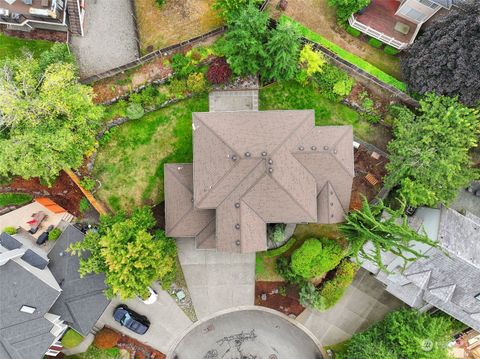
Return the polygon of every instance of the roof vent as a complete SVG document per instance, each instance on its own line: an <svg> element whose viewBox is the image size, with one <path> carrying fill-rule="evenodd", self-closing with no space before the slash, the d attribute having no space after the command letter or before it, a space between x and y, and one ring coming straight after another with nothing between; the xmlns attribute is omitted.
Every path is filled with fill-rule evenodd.
<svg viewBox="0 0 480 359"><path fill-rule="evenodd" d="M235 243L237 246L240 246L241 243L240 240L236 240Z"/></svg>
<svg viewBox="0 0 480 359"><path fill-rule="evenodd" d="M311 150L315 151L317 149L316 146L311 146Z"/></svg>
<svg viewBox="0 0 480 359"><path fill-rule="evenodd" d="M298 148L301 152L302 150L303 152L304 148L303 146L299 146Z"/></svg>
<svg viewBox="0 0 480 359"><path fill-rule="evenodd" d="M34 307L28 306L26 305L22 305L22 307L20 309L21 312L29 314L33 314L35 312L36 308Z"/></svg>
<svg viewBox="0 0 480 359"><path fill-rule="evenodd" d="M251 156L250 152L245 152L245 157L250 157Z"/></svg>
<svg viewBox="0 0 480 359"><path fill-rule="evenodd" d="M238 231L240 228L240 224L237 223L235 226L235 227Z"/></svg>
<svg viewBox="0 0 480 359"><path fill-rule="evenodd" d="M236 155L232 155L231 158L234 162L235 161L237 160L237 156Z"/></svg>
<svg viewBox="0 0 480 359"><path fill-rule="evenodd" d="M335 204L332 202L329 204L332 206Z"/></svg>
<svg viewBox="0 0 480 359"><path fill-rule="evenodd" d="M273 164L273 160L272 159L268 159L268 164L272 165Z"/></svg>
<svg viewBox="0 0 480 359"><path fill-rule="evenodd" d="M240 208L240 203L238 202L236 203L235 204L235 208Z"/></svg>
<svg viewBox="0 0 480 359"><path fill-rule="evenodd" d="M335 148L333 151L334 154L337 154L337 150Z"/></svg>
<svg viewBox="0 0 480 359"><path fill-rule="evenodd" d="M268 170L269 173L273 173L273 168L271 167L269 167Z"/></svg>
<svg viewBox="0 0 480 359"><path fill-rule="evenodd" d="M260 154L264 157L267 156L267 152L265 151Z"/></svg>
<svg viewBox="0 0 480 359"><path fill-rule="evenodd" d="M324 146L323 148L324 150L328 150L330 148L328 146Z"/></svg>

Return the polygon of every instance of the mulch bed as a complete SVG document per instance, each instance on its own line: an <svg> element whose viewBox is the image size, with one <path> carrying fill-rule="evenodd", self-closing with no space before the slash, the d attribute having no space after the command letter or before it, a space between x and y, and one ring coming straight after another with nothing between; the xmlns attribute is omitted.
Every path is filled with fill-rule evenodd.
<svg viewBox="0 0 480 359"><path fill-rule="evenodd" d="M152 211L154 216L156 220L156 227L154 228L164 230L165 228L165 202L162 202L152 207Z"/></svg>
<svg viewBox="0 0 480 359"><path fill-rule="evenodd" d="M167 357L163 353L145 344L144 344L137 340L127 336L122 335L116 346L120 349L125 349L129 351L131 355L131 358L140 359L164 359Z"/></svg>
<svg viewBox="0 0 480 359"><path fill-rule="evenodd" d="M62 171L56 181L50 188L41 184L38 178L26 180L19 177L15 177L12 182L6 185L0 185L0 192L18 192L31 194L34 198L39 197L47 197L51 199L70 213L76 216L80 216L79 207L80 200L84 197L82 193L66 173Z"/></svg>
<svg viewBox="0 0 480 359"><path fill-rule="evenodd" d="M365 147L362 146L354 151L355 161L355 176L353 181L352 192L350 207L353 210L361 208L362 196L365 196L369 202L374 199L383 187L383 179L387 172L385 166L388 161L385 157L381 156L378 160L371 156L372 153L368 151ZM366 177L369 173L378 180L377 184L373 185L367 181Z"/></svg>
<svg viewBox="0 0 480 359"><path fill-rule="evenodd" d="M24 31L7 30L5 25L0 26L0 31L9 36L25 39L38 40L45 40L49 41L67 43L67 34L66 32L50 30L36 29L28 32Z"/></svg>
<svg viewBox="0 0 480 359"><path fill-rule="evenodd" d="M257 281L255 284L255 305L261 306L276 310L286 315L298 317L305 309L298 301L298 288L295 287L284 282ZM280 287L286 287L285 295L280 294ZM266 294L266 300L262 300L262 294Z"/></svg>

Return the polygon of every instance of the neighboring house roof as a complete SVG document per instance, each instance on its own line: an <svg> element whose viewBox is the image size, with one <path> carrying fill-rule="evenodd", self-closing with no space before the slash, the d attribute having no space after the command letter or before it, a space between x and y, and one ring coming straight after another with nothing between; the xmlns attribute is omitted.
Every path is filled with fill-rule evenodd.
<svg viewBox="0 0 480 359"><path fill-rule="evenodd" d="M104 289L106 288L104 275L88 275L81 279L78 272L79 266L79 257L71 255L65 251L72 244L81 241L84 236L82 232L72 226L68 226L62 234L56 241L55 245L48 255L50 259L49 268L62 290L61 294L50 310L51 313L58 315L74 329L83 335L87 335L110 302L104 295Z"/></svg>
<svg viewBox="0 0 480 359"><path fill-rule="evenodd" d="M413 227L418 228L424 223L427 234L431 239L438 240L441 248L422 247L426 258L420 258L408 266L403 273L397 265L398 257L391 255L383 256L384 262L393 273L387 273L381 272L370 263L365 262L364 267L376 274L377 279L386 284L388 291L413 307L419 308L428 303L440 309L476 330L480 330L480 296L476 298L480 293L480 263L479 259L480 237L480 219L469 213L465 216L451 209L444 208L440 210L425 208L420 208L415 216L419 223Z"/></svg>
<svg viewBox="0 0 480 359"><path fill-rule="evenodd" d="M84 234L72 226L67 226L48 255L48 258L34 248L22 244L22 237L15 238L3 232L0 237L0 359L40 359L54 342L62 327L56 320L60 316L59 322L65 321L74 329L84 335L88 334L109 303L103 293L105 286L103 275L90 275L80 279L78 272L79 259L65 252L69 245L83 239ZM24 305L35 309L32 314L20 311Z"/></svg>
<svg viewBox="0 0 480 359"><path fill-rule="evenodd" d="M250 252L266 250L266 223L299 223L303 222L340 223L349 209L353 172L353 134L351 126L315 126L313 110L299 111L257 111L193 113L193 167L183 164L174 164L165 166L165 177L166 229L167 235L177 237L197 237L197 243L212 243L212 235L215 231L215 246L217 250L235 252ZM212 221L213 213L215 209L215 225Z"/></svg>

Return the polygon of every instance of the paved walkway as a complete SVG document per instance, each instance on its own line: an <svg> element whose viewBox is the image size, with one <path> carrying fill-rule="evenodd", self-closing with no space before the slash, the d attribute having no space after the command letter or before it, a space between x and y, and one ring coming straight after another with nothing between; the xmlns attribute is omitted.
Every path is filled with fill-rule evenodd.
<svg viewBox="0 0 480 359"><path fill-rule="evenodd" d="M210 92L209 97L209 112L234 111L258 111L259 102L258 101L258 90L234 90L232 91L214 91Z"/></svg>
<svg viewBox="0 0 480 359"><path fill-rule="evenodd" d="M354 333L366 330L372 324L380 320L389 312L404 306L403 302L398 299L387 292L384 286L364 269L360 269L354 281L337 305L325 312L320 312L307 309L296 319L313 332L313 333L324 346L332 345L343 341L351 337Z"/></svg>
<svg viewBox="0 0 480 359"><path fill-rule="evenodd" d="M166 353L176 338L186 330L192 323L167 292L163 291L156 283L151 286L156 290L159 295L157 302L147 305L137 299L122 301L116 299L111 302L95 326L101 328L105 325L136 339L160 351ZM113 319L113 312L116 306L122 303L127 305L127 306L140 314L147 316L151 323L149 330L143 335L138 335L123 327Z"/></svg>
<svg viewBox="0 0 480 359"><path fill-rule="evenodd" d="M254 305L255 277L255 254L239 254L218 252L209 250L196 250L192 238L186 239L177 239L178 254L192 299L198 319L202 319L218 311L238 306Z"/></svg>
<svg viewBox="0 0 480 359"><path fill-rule="evenodd" d="M138 54L138 50L135 32L135 26L132 13L132 6L130 0L91 0L86 3L85 25L84 23L85 37L74 36L71 40L71 47L79 63L81 77L84 78L98 74L125 64L137 58Z"/></svg>

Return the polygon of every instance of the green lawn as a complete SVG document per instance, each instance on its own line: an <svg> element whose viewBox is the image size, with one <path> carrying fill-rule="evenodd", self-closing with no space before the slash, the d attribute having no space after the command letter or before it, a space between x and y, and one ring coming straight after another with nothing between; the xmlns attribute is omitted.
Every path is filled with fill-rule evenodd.
<svg viewBox="0 0 480 359"><path fill-rule="evenodd" d="M32 52L34 56L38 55L42 52L49 49L54 43L52 42L40 40L27 40L6 36L0 32L0 59L21 55L23 50L27 50Z"/></svg>
<svg viewBox="0 0 480 359"><path fill-rule="evenodd" d="M355 133L358 137L370 143L377 144L382 141L385 136L384 129L380 126L375 126L360 118L358 113L344 104L331 101L322 96L322 94L311 85L302 85L294 81L289 82L276 83L260 90L260 110L267 110L309 109L315 109L315 120L317 125L352 125Z"/></svg>
<svg viewBox="0 0 480 359"><path fill-rule="evenodd" d="M28 203L32 201L33 197L31 195L22 193L0 193L0 207L4 207L14 205L23 205Z"/></svg>
<svg viewBox="0 0 480 359"><path fill-rule="evenodd" d="M93 173L94 177L100 180L102 185L95 195L115 211L120 209L129 210L143 204L152 205L163 201L163 167L164 163L187 162L192 162L192 112L203 112L208 111L208 95L203 95L187 99L146 115L138 120L133 120L114 129L109 136L109 141L100 145Z"/></svg>
<svg viewBox="0 0 480 359"><path fill-rule="evenodd" d="M121 357L119 348L103 349L98 349L92 344L85 353L69 356L65 357L65 359L120 359Z"/></svg>

